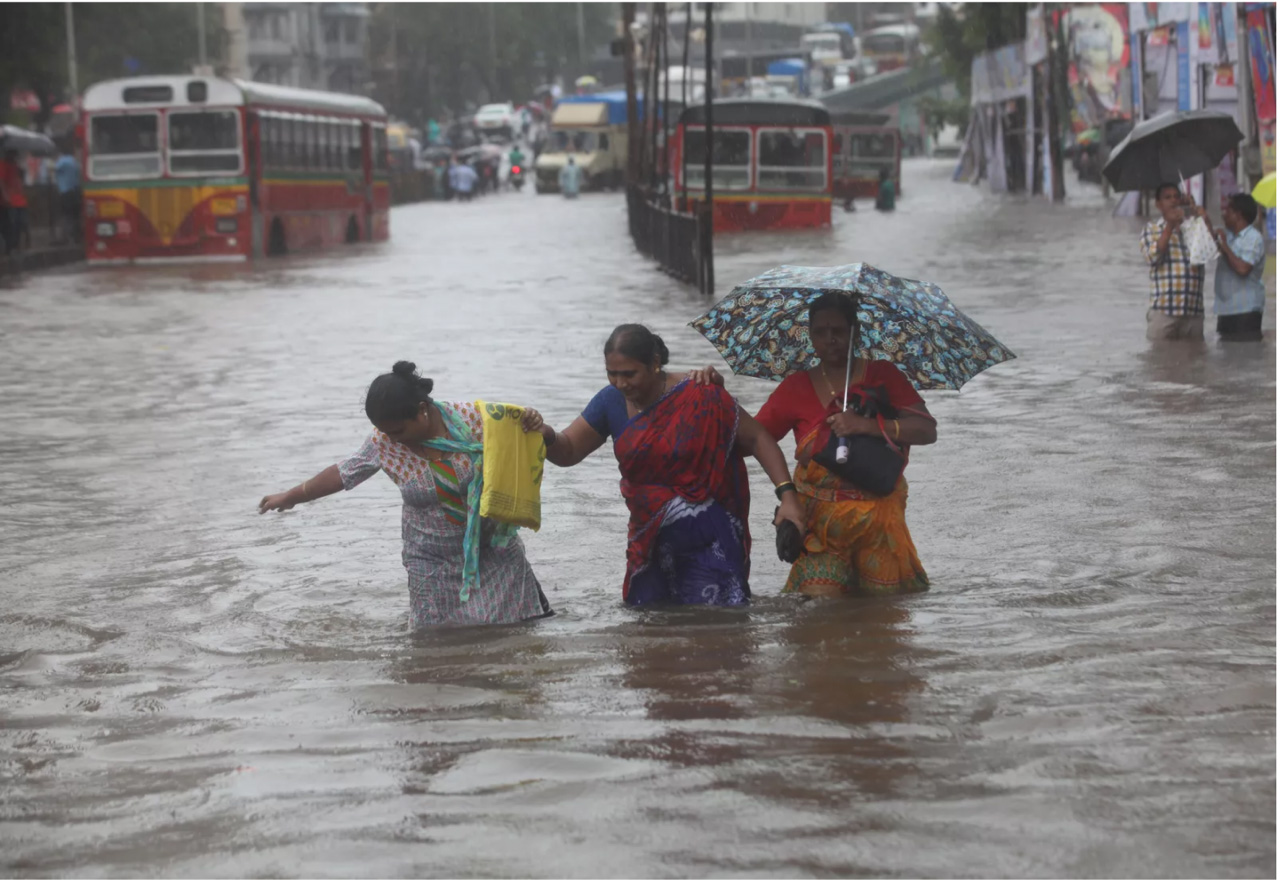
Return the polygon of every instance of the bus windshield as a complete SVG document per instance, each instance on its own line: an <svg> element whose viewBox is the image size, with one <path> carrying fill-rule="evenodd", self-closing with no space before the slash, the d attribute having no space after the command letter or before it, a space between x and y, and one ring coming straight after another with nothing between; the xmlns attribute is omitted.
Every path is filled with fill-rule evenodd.
<svg viewBox="0 0 1280 880"><path fill-rule="evenodd" d="M843 57L843 48L840 35L836 33L819 33L817 34L808 34L802 37L802 42L805 47L810 49L817 57Z"/></svg>
<svg viewBox="0 0 1280 880"><path fill-rule="evenodd" d="M730 189L749 189L751 184L751 135L749 130L727 130L715 129L713 136L712 163L712 181L714 187ZM699 188L704 187L705 177L706 143L705 129L691 127L684 131L684 179L688 187Z"/></svg>
<svg viewBox="0 0 1280 880"><path fill-rule="evenodd" d="M898 33L874 33L863 38L863 51L879 55L906 55L906 38Z"/></svg>
<svg viewBox="0 0 1280 880"><path fill-rule="evenodd" d="M173 174L236 173L241 168L241 153L239 143L239 116L234 110L217 111L171 111L168 115L169 171Z"/></svg>
<svg viewBox="0 0 1280 880"><path fill-rule="evenodd" d="M766 129L759 132L759 159L758 188L784 190L807 189L823 190L826 186L827 163L826 156L826 138L822 131L804 131L773 129Z"/></svg>
<svg viewBox="0 0 1280 880"><path fill-rule="evenodd" d="M90 123L90 177L97 179L115 179L141 177L158 177L161 172L161 162L158 144L158 113L146 113L114 116L94 116Z"/></svg>
<svg viewBox="0 0 1280 880"><path fill-rule="evenodd" d="M552 133L552 152L563 152L586 153L596 151L598 138L596 132L584 131L576 131L558 130Z"/></svg>

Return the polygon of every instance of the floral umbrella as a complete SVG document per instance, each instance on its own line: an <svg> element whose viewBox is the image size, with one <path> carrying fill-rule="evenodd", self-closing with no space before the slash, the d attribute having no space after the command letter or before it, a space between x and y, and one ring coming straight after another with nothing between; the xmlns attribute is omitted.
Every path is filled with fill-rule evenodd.
<svg viewBox="0 0 1280 880"><path fill-rule="evenodd" d="M957 389L982 370L1016 357L1011 351L957 308L935 284L896 277L862 262L840 267L781 266L745 282L691 324L717 348L735 374L775 380L818 363L808 335L808 305L830 290L855 297L860 330L858 356L894 362L918 389Z"/></svg>

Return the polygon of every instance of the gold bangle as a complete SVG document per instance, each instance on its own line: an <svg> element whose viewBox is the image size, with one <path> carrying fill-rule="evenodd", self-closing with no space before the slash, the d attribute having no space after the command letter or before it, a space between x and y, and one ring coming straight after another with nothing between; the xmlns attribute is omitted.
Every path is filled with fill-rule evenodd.
<svg viewBox="0 0 1280 880"><path fill-rule="evenodd" d="M900 421L896 419L894 420L895 428L895 439L900 439Z"/></svg>
<svg viewBox="0 0 1280 880"><path fill-rule="evenodd" d="M303 501L309 501L309 495L307 487L309 483L309 479L306 479L302 487L303 497Z"/></svg>

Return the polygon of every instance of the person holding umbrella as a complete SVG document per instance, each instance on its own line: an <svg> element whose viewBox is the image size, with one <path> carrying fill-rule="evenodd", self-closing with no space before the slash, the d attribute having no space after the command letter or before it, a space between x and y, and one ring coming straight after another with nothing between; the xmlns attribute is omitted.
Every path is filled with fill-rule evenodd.
<svg viewBox="0 0 1280 880"><path fill-rule="evenodd" d="M1147 338L1151 340L1203 339L1204 310L1203 305L1204 266L1192 264L1190 250L1184 238L1181 226L1188 215L1202 215L1204 210L1194 206L1185 206L1180 188L1175 183L1161 183L1156 190L1156 204L1161 216L1146 224L1141 236L1141 250L1149 266L1150 300L1147 316Z"/></svg>
<svg viewBox="0 0 1280 880"><path fill-rule="evenodd" d="M857 308L853 298L835 291L821 295L809 308L809 334L819 365L784 378L757 414L757 421L776 439L795 433L797 466L793 477L806 507L805 553L792 566L784 591L813 596L837 595L845 592L901 593L925 591L930 585L906 523L907 482L901 476L889 496L877 496L848 484L814 459L832 432L842 437L887 435L907 453L911 446L936 443L936 423L918 392L898 368L888 361L849 356L859 348ZM862 390L880 387L899 417L887 420L883 427L877 419L844 408L849 388Z"/></svg>
<svg viewBox="0 0 1280 880"><path fill-rule="evenodd" d="M864 263L838 267L781 266L737 286L731 294L691 324L716 347L736 374L781 382L755 418L775 440L794 432L797 464L792 478L805 508L804 536L783 591L823 597L849 593L891 594L924 591L930 586L905 521L907 484L903 476L910 446L936 443L937 427L917 389L958 389L979 372L1013 358L1014 354L953 304L935 284L895 276ZM694 374L695 380L721 384L724 378L711 366ZM850 400L862 399L861 412L848 410ZM877 400L874 416L867 401Z"/></svg>

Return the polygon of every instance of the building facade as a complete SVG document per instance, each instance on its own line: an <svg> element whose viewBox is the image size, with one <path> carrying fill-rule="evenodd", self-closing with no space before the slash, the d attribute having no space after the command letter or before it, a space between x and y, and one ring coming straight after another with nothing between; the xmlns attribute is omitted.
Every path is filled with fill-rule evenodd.
<svg viewBox="0 0 1280 880"><path fill-rule="evenodd" d="M370 87L370 68L367 55L369 11L367 3L311 3L258 2L241 4L247 41L247 74L255 81L356 94L366 94Z"/></svg>

